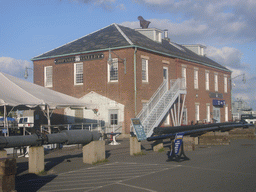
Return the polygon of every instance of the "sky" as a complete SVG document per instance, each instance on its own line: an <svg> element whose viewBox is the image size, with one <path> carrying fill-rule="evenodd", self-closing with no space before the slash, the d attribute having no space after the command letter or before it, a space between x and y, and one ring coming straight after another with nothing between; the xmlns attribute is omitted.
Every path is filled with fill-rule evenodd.
<svg viewBox="0 0 256 192"><path fill-rule="evenodd" d="M163 30L168 29L169 37L171 41L179 44L201 44L206 46L206 56L210 58L233 71L232 76L232 96L235 100L240 99L244 100L249 106L256 110L256 16L256 0L126 0L21 0L0 0L0 71L23 79L25 68L29 67L27 80L33 83L33 64L31 60L34 57L58 47L112 24L115 23L132 28L140 28L138 19L138 15L151 22L149 26ZM246 82L242 81L245 73Z"/></svg>

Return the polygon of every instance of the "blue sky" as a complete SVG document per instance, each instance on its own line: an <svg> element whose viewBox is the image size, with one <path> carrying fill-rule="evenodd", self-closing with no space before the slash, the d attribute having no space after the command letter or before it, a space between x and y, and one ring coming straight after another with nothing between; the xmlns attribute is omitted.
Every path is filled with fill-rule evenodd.
<svg viewBox="0 0 256 192"><path fill-rule="evenodd" d="M246 84L242 83L242 76L234 79L235 87L233 87L233 97L243 99L256 110L256 17L256 0L196 0L192 1L186 0L131 0L129 1L119 0L24 0L0 0L0 71L23 79L25 67L34 67L30 59L36 56L81 37L114 23L120 24L133 28L139 28L139 23L137 17L141 15L147 20L151 21L150 27L162 29L168 29L171 41L182 44L202 44L206 46L207 56L232 70L234 77L246 73ZM32 72L30 69L28 81L33 81L32 76Z"/></svg>

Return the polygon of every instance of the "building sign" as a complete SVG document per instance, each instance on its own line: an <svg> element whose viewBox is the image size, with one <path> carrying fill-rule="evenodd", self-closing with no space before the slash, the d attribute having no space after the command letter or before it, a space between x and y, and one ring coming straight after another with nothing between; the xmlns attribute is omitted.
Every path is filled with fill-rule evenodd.
<svg viewBox="0 0 256 192"><path fill-rule="evenodd" d="M103 53L99 53L97 54L93 54L83 55L70 57L62 58L55 59L55 64L59 64L68 63L75 62L86 61L93 60L102 59L104 58L104 54Z"/></svg>
<svg viewBox="0 0 256 192"><path fill-rule="evenodd" d="M225 104L225 100L213 100L213 106L224 106Z"/></svg>
<svg viewBox="0 0 256 192"><path fill-rule="evenodd" d="M223 94L219 93L210 92L209 95L210 98L218 98L223 99Z"/></svg>
<svg viewBox="0 0 256 192"><path fill-rule="evenodd" d="M138 141L146 140L147 138L143 127L141 123L139 118L133 118L131 119L133 127L135 131Z"/></svg>

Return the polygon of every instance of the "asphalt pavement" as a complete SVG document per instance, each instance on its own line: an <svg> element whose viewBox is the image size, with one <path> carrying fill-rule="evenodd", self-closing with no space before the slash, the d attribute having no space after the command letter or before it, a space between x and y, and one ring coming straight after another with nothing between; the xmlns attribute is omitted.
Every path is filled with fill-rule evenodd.
<svg viewBox="0 0 256 192"><path fill-rule="evenodd" d="M98 192L102 191L121 192L140 192L149 191L153 192L176 191L230 191L234 192L239 191L248 191L252 192L256 191L256 140L231 140L230 145L222 146L197 146L195 151L184 152L191 159L186 161L180 162L173 161L167 162L167 153L170 143L164 143L164 152L153 152L151 148L152 142L142 141L142 150L143 154L136 156L130 156L129 151L129 139L118 139L119 145L106 145L106 162L93 165L84 164L82 157L82 149L76 146L45 152L45 174L37 175L28 173L28 159L24 157L17 159L17 165L16 188L17 192L23 191L28 192L39 191L44 192L71 191L78 192L82 191L85 192L89 191Z"/></svg>

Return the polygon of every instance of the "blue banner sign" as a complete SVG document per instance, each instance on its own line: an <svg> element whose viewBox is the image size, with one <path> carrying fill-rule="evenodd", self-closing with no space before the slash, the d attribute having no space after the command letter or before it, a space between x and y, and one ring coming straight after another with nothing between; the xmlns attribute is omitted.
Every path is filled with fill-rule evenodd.
<svg viewBox="0 0 256 192"><path fill-rule="evenodd" d="M7 134L7 129L2 129L2 133L5 134Z"/></svg>
<svg viewBox="0 0 256 192"><path fill-rule="evenodd" d="M143 127L141 123L139 118L132 118L131 121L137 137L138 141L146 140L147 138Z"/></svg>
<svg viewBox="0 0 256 192"><path fill-rule="evenodd" d="M224 106L225 104L225 100L213 100L213 105L216 106Z"/></svg>
<svg viewBox="0 0 256 192"><path fill-rule="evenodd" d="M174 151L176 155L178 154L181 147L182 142L184 133L177 133L175 137L175 140Z"/></svg>

